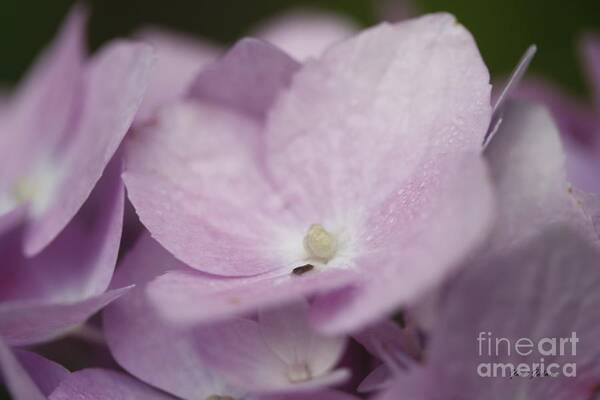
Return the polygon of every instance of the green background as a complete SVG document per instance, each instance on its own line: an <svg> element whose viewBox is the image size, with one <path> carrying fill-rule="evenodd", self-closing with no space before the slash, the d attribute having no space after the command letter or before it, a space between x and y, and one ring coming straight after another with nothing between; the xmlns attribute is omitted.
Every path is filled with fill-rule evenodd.
<svg viewBox="0 0 600 400"><path fill-rule="evenodd" d="M456 15L461 22L473 32L483 55L493 75L500 76L508 73L529 44L538 44L538 53L531 68L531 73L543 76L580 95L586 95L585 84L578 55L578 43L582 34L595 30L600 32L600 0L543 1L538 0L415 0L413 6L418 12L448 11ZM110 38L127 34L144 24L164 25L227 44L233 41L261 20L290 8L305 7L331 10L349 16L364 27L373 24L382 18L381 4L375 1L357 0L293 0L289 1L275 0L91 0L90 47L95 48ZM3 0L0 4L0 84L9 86L17 82L36 55L53 36L74 1L68 0ZM0 400L8 397L0 387Z"/></svg>
<svg viewBox="0 0 600 400"><path fill-rule="evenodd" d="M545 1L536 0L413 0L414 7L421 12L446 11L454 13L475 35L485 59L494 75L507 74L529 43L537 43L539 51L532 67L533 72L547 77L579 93L586 93L577 52L578 40L585 31L600 30L600 0ZM376 23L381 17L379 2L362 0L256 0L252 1L232 0L92 0L92 16L90 30L90 43L94 48L109 38L126 34L147 23L165 25L225 43L230 43L263 18L294 7L313 7L331 10L348 15L364 26ZM9 84L17 80L38 52L53 35L73 1L69 0L2 0L0 8L0 52L2 59L0 65L0 81Z"/></svg>

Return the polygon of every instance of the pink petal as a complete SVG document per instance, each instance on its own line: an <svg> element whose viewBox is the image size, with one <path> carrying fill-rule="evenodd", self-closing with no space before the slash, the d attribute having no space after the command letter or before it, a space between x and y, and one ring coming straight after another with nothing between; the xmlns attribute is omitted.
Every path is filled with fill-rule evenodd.
<svg viewBox="0 0 600 400"><path fill-rule="evenodd" d="M133 136L127 147L127 167L124 177L130 198L143 222L157 240L179 258L193 267L211 273L225 275L252 275L285 266L290 261L281 259L279 250L271 248L270 241L280 232L275 232L274 216L282 207L258 164L260 145L260 122L244 112L259 114L264 113L278 91L285 86L297 65L283 53L258 41L246 40L239 43L219 61L202 71L191 88L190 96L198 100L179 103L162 110L155 124L142 129ZM253 68L240 69L240 65L253 65Z"/></svg>
<svg viewBox="0 0 600 400"><path fill-rule="evenodd" d="M486 169L478 156L463 156L461 161L440 157L422 169L422 173L379 208L371 217L367 226L376 228L366 233L370 239L364 239L370 250L356 262L361 266L362 280L354 289L335 292L318 297L313 307L312 320L324 331L330 333L356 331L395 311L399 305L409 305L429 289L433 289L466 258L471 251L486 238L493 215L493 197Z"/></svg>
<svg viewBox="0 0 600 400"><path fill-rule="evenodd" d="M228 379L234 386L253 391L261 392L266 390L271 391L291 385L286 374L287 366L266 344L261 335L258 325L255 321L243 319L235 319L198 329L198 349L206 363Z"/></svg>
<svg viewBox="0 0 600 400"><path fill-rule="evenodd" d="M259 316L259 327L261 335L269 348L288 365L301 364L306 365L311 374L316 377L326 373L334 368L340 361L347 343L346 337L325 336L319 335L309 323L308 318L309 305L304 301L299 301L286 306L260 310Z"/></svg>
<svg viewBox="0 0 600 400"><path fill-rule="evenodd" d="M0 215L0 235L9 230L20 224L25 220L27 213L27 206L20 206L4 214Z"/></svg>
<svg viewBox="0 0 600 400"><path fill-rule="evenodd" d="M572 224L593 237L591 225L573 194L566 176L564 151L561 145L558 129L549 114L543 107L522 101L507 103L503 123L486 150L485 156L489 163L497 195L499 215L489 242L489 251L508 249L541 232L544 228L557 223L567 223Z"/></svg>
<svg viewBox="0 0 600 400"><path fill-rule="evenodd" d="M0 147L0 159L2 163L0 170L0 193L12 189L4 185L11 185L29 171L40 158L51 156L56 145L63 139L73 114L74 103L79 100L78 91L81 84L81 76L84 64L84 32L87 15L82 7L76 6L70 13L53 44L45 51L29 73L8 104L4 105L3 125L0 129L0 140L4 143Z"/></svg>
<svg viewBox="0 0 600 400"><path fill-rule="evenodd" d="M517 97L541 103L548 108L560 130L561 138L566 156L566 166L568 178L578 189L590 192L600 193L600 182L597 178L597 171L600 171L600 143L597 139L597 132L598 120L592 108L567 95L551 85L542 81L530 81L518 91Z"/></svg>
<svg viewBox="0 0 600 400"><path fill-rule="evenodd" d="M278 207L276 197L262 173L255 165L255 149L258 138L258 127L253 121L204 103L187 102L174 105L162 111L156 126L150 126L135 134L128 143L128 156L124 178L130 200L134 205L142 222L152 233L155 238L181 260L198 269L220 275L252 275L284 266L287 260L281 259L276 248L272 248L269 243L277 233L275 219Z"/></svg>
<svg viewBox="0 0 600 400"><path fill-rule="evenodd" d="M431 385L433 378L422 368L414 371L409 375L400 377L393 382L393 386L386 390L381 392L379 396L375 397L376 400L393 400L404 399L417 400L446 399L446 392L441 391L437 385ZM461 399L462 394L459 394L457 400Z"/></svg>
<svg viewBox="0 0 600 400"><path fill-rule="evenodd" d="M136 144L138 154L129 154L126 182L133 203L154 236L178 258L196 268L216 274L252 275L278 268L272 276L241 280L213 280L191 272L172 272L158 278L147 287L152 300L163 314L180 320L207 319L293 296L344 287L334 274L363 276L361 301L342 302L343 312L328 321L329 329L356 329L390 312L438 283L485 234L491 211L491 195L481 160L473 160L469 152L477 152L489 123L489 76L471 36L448 15L433 15L395 26L383 25L331 48L320 60L309 63L295 74L290 88L281 92L266 121L266 152L262 153L260 114L276 92L267 91L269 101L256 101L260 109L247 110L254 120L199 102L175 106L155 127L142 132ZM333 275L313 274L300 284L293 283L290 271L302 258L287 247L302 249L302 238L311 222L343 226L354 241L328 271ZM200 293L208 294L208 312L185 306ZM213 130L202 142L196 139L201 126ZM464 237L456 237L457 230L465 231ZM475 205L464 211L465 201ZM464 214L466 223L455 217ZM400 158L402 170L395 168ZM284 193L285 202L276 194Z"/></svg>
<svg viewBox="0 0 600 400"><path fill-rule="evenodd" d="M328 390L324 391L320 391L304 393L279 394L273 395L264 395L253 397L251 397L251 400L312 400L316 399L321 400L359 400L356 397L346 393Z"/></svg>
<svg viewBox="0 0 600 400"><path fill-rule="evenodd" d="M5 260L0 277L0 331L12 344L44 340L84 320L120 294L120 290L101 295L107 288L115 267L120 242L123 217L124 189L119 175L121 170L120 159L116 158L111 164L86 203L67 227L50 246L33 258L26 258L21 253L22 229L16 228L3 235L0 241L0 257Z"/></svg>
<svg viewBox="0 0 600 400"><path fill-rule="evenodd" d="M462 275L454 285L445 300L442 315L432 337L428 360L431 382L425 382L424 387L433 387L448 398L458 397L483 399L510 399L519 397L535 400L549 399L564 400L589 399L598 380L600 366L597 361L600 354L598 343L600 328L596 311L600 305L600 271L598 267L599 254L597 249L570 230L563 227L556 227L520 245L513 252L484 264L474 265ZM478 377L477 368L480 363L539 363L542 357L546 366L555 362L561 364L576 362L577 377L492 379ZM566 345L564 355L542 355L535 347L540 338L570 338L574 331L577 336L576 355L572 355L572 343ZM508 354L505 341L496 356L494 338L507 338L513 345L518 338L530 338L535 344L531 353L521 356L512 351ZM482 342L482 355L479 355L477 338L480 333L492 332L492 357L488 356L486 341Z"/></svg>
<svg viewBox="0 0 600 400"><path fill-rule="evenodd" d="M569 96L553 84L538 78L527 78L513 94L513 97L543 104L550 110L564 137L572 139L577 143L583 146L587 146L595 142L594 130L596 125L596 120L592 108L578 99L573 98Z"/></svg>
<svg viewBox="0 0 600 400"><path fill-rule="evenodd" d="M240 307L255 309L256 305L249 302L264 297L273 305L285 298L288 302L296 287L286 283L274 296L258 296L259 293L267 294L272 281L256 286L255 292L248 293L248 302L242 292L238 302L232 302L239 294L239 282L251 282L251 278L229 279L238 282L230 287L219 280L196 272L183 265L145 234L128 255L118 270L113 285L120 286L137 282L138 287L132 293L109 306L104 312L104 327L108 343L115 358L128 371L146 382L187 399L202 389L204 394L236 394L218 375L224 375L246 389L261 390L303 390L344 380L348 376L346 371L336 371L332 374L327 374L343 350L344 340L319 338L308 334L306 322L297 323L309 337L306 360L317 377L311 381L293 385L288 382L286 365L269 347L268 342L283 352L290 347L282 341L287 339L295 349L304 341L294 341L294 332L278 330L272 318L283 317L278 311L264 314L267 332L265 338L254 322L227 322L223 325L201 329L193 323L199 320L205 322L207 312L222 318L241 312ZM170 300L148 303L147 294L157 296L152 285L146 289L145 284L168 269L172 274L190 272L197 276L189 276L182 284L202 282L202 286L184 290L184 296L176 299L185 305L181 309ZM185 324L181 324L181 315L175 315L175 324L162 320L155 312L153 305L158 305L161 311L169 312L186 311ZM263 363L260 368L242 368L250 362ZM182 288L174 291L167 289L170 294L181 294ZM235 334L247 342L237 341ZM248 324L253 325L246 331L242 331ZM205 355L213 349L217 352ZM260 376L248 378L255 373ZM181 370L189 371L182 375Z"/></svg>
<svg viewBox="0 0 600 400"><path fill-rule="evenodd" d="M181 327L170 324L159 318L145 297L144 284L155 276L171 268L176 269L181 264L151 239L148 235L143 235L126 257L115 275L113 285L118 286L130 285L135 282L138 286L128 294L106 308L103 313L105 337L113 356L122 367L142 381L185 399L199 398L203 399L214 394L236 396L242 393L231 388L208 367L199 356L197 327ZM200 309L197 300L192 307Z"/></svg>
<svg viewBox="0 0 600 400"><path fill-rule="evenodd" d="M23 345L47 341L52 339L78 324L83 322L111 302L125 293L129 288L115 289L96 296L74 302L57 302L53 303L38 301L18 301L0 304L0 333L9 344L16 345Z"/></svg>
<svg viewBox="0 0 600 400"><path fill-rule="evenodd" d="M48 396L69 374L68 370L60 365L37 354L27 351L15 349L13 351L17 357L19 362L27 372L44 395Z"/></svg>
<svg viewBox="0 0 600 400"><path fill-rule="evenodd" d="M147 84L152 57L151 49L145 45L122 42L116 42L104 48L88 65L85 72L85 88L80 111L74 131L70 133L68 147L61 159L60 170L64 173L56 191L57 195L45 211L35 217L28 230L24 245L26 253L31 256L37 254L57 236L77 212L89 195L116 151L123 137L127 131L140 104Z"/></svg>
<svg viewBox="0 0 600 400"><path fill-rule="evenodd" d="M0 338L0 370L5 384L15 400L46 400L46 396L41 391L18 360L6 343Z"/></svg>
<svg viewBox="0 0 600 400"><path fill-rule="evenodd" d="M354 282L358 276L351 271L334 270L294 277L290 274L284 276L247 278L217 278L190 271L174 271L166 273L150 283L147 288L149 299L161 314L172 323L184 325L221 320L233 316L256 311L257 307L268 307L291 302L316 293L326 293ZM204 307L194 307L190 305L202 303Z"/></svg>
<svg viewBox="0 0 600 400"><path fill-rule="evenodd" d="M359 30L356 23L337 14L319 11L297 10L271 19L262 24L253 35L273 44L287 52L296 59L302 61L319 56L331 45L349 37Z"/></svg>
<svg viewBox="0 0 600 400"><path fill-rule="evenodd" d="M115 282L120 285L149 283L144 289L147 293L150 302L170 323L180 325L193 325L199 322L212 322L256 311L260 307L271 307L303 298L313 293L328 291L351 283L357 275L350 271L326 271L322 273L297 276L289 273L284 276L265 276L245 278L221 278L194 271L176 259L145 233L128 255L127 260L119 269ZM125 275L127 279L117 279ZM204 307L196 307L200 302Z"/></svg>
<svg viewBox="0 0 600 400"><path fill-rule="evenodd" d="M134 36L152 45L156 54L156 64L153 68L149 86L139 111L136 116L136 121L146 121L153 116L160 107L178 99L183 95L200 70L211 61L215 59L220 52L214 44L203 42L193 37L159 28L150 27L142 30Z"/></svg>
<svg viewBox="0 0 600 400"><path fill-rule="evenodd" d="M239 41L219 60L203 69L190 87L189 93L190 97L225 107L233 111L247 113L251 116L262 119L282 90L288 86L294 74L300 66L285 53L277 48L259 40L246 38Z"/></svg>
<svg viewBox="0 0 600 400"><path fill-rule="evenodd" d="M402 188L425 164L443 154L455 154L467 151L478 151L488 126L491 113L489 75L471 35L448 14L434 14L397 24L383 24L367 30L348 40L331 47L319 60L307 63L294 77L291 87L281 95L270 113L265 134L269 170L278 188L296 213L306 219L306 225L334 218L350 222L362 219L370 207L378 206L392 193Z"/></svg>
<svg viewBox="0 0 600 400"><path fill-rule="evenodd" d="M70 374L50 396L49 400L149 400L172 400L173 397L159 392L128 376L122 373L114 371L101 369L85 369Z"/></svg>
<svg viewBox="0 0 600 400"><path fill-rule="evenodd" d="M288 364L286 360L279 357L270 346L276 340L286 340L282 338L274 339L273 334L264 339L258 324L254 321L245 319L235 319L198 329L199 349L203 358L211 367L218 371L237 387L253 392L263 393L313 390L320 387L339 384L349 377L348 370L327 371L319 376L310 375L319 371L296 371L297 367L303 367L302 365ZM307 372L306 376L297 375Z"/></svg>

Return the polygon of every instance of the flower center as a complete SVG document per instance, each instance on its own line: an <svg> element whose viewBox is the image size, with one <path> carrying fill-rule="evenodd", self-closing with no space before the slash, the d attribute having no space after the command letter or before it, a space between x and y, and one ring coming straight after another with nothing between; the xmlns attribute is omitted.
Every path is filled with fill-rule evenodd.
<svg viewBox="0 0 600 400"><path fill-rule="evenodd" d="M36 187L32 180L28 178L22 178L14 185L12 191L13 197L18 204L24 203L31 200L35 197L37 192Z"/></svg>
<svg viewBox="0 0 600 400"><path fill-rule="evenodd" d="M320 224L312 224L309 228L304 238L304 246L310 257L320 260L326 263L332 259L335 255L337 250L337 239Z"/></svg>
<svg viewBox="0 0 600 400"><path fill-rule="evenodd" d="M298 364L293 364L288 367L287 377L291 383L295 383L304 382L312 378L312 376L308 367L305 363L296 363Z"/></svg>
<svg viewBox="0 0 600 400"><path fill-rule="evenodd" d="M0 193L0 214L9 211L22 204L29 203L30 211L33 215L38 215L42 213L51 205L59 186L60 181L62 176L61 172L54 163L47 161L40 161L29 171L11 184L7 191Z"/></svg>

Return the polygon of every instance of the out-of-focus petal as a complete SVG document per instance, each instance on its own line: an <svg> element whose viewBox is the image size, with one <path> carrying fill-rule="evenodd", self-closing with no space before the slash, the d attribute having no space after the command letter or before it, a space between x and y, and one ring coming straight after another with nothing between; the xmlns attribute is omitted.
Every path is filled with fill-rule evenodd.
<svg viewBox="0 0 600 400"><path fill-rule="evenodd" d="M185 399L204 399L212 395L223 395L238 396L240 392L231 388L208 367L199 357L197 327L180 327L160 318L146 298L144 285L151 279L167 270L186 268L146 234L142 236L117 270L113 283L117 287L135 283L137 287L128 294L106 308L103 313L105 335L112 354L118 363L131 374L149 384ZM204 308L201 299L196 299L189 307Z"/></svg>
<svg viewBox="0 0 600 400"><path fill-rule="evenodd" d="M25 350L13 349L13 351L20 363L44 395L48 396L69 374L68 370L62 366L37 354Z"/></svg>
<svg viewBox="0 0 600 400"><path fill-rule="evenodd" d="M312 400L316 399L321 400L359 400L356 397L349 394L337 391L328 390L324 391L319 391L303 393L278 394L274 395L269 395L253 396L249 397L249 400Z"/></svg>
<svg viewBox="0 0 600 400"><path fill-rule="evenodd" d="M85 369L70 374L48 398L50 400L164 400L175 400L172 396L159 392L128 376L122 373L114 371L102 369Z"/></svg>
<svg viewBox="0 0 600 400"><path fill-rule="evenodd" d="M600 293L597 289L600 282L599 251L575 232L563 227L554 227L543 234L522 243L511 253L497 258L484 265L475 265L460 276L445 299L442 313L433 335L427 361L431 382L423 384L432 392L444 393L443 398L461 397L483 399L510 399L514 398L567 400L588 399L598 382L600 349L597 345L600 329L596 310L600 307ZM478 375L478 366L487 363L501 363L526 364L539 363L542 358L546 366L557 363L561 366L570 363L576 363L576 376L539 377L487 378ZM495 338L505 338L513 344L520 338L529 338L534 344L531 352L521 347L518 354L514 347L508 352L506 342L502 342L496 355ZM544 346L541 353L537 344L541 338L556 338L556 353L548 353L549 346ZM571 338L574 333L579 341L558 345L558 338ZM488 357L487 332L491 332L492 350Z"/></svg>
<svg viewBox="0 0 600 400"><path fill-rule="evenodd" d="M421 400L445 400L448 398L445 393L440 390L436 390L438 386L431 383L433 381L427 371L422 368L414 371L409 375L400 377L392 381L393 385L387 390L382 391L379 395L374 398L377 400L396 400L400 399ZM459 396L456 400L463 399Z"/></svg>
<svg viewBox="0 0 600 400"><path fill-rule="evenodd" d="M151 49L146 45L123 42L117 42L106 46L86 67L84 82L84 92L81 101L81 109L69 138L67 147L58 167L59 181L56 194L45 209L34 215L26 235L24 246L27 255L35 255L48 245L64 228L77 212L88 197L115 153L131 124L143 97L148 80L153 57Z"/></svg>
<svg viewBox="0 0 600 400"><path fill-rule="evenodd" d="M13 353L8 345L0 338L0 371L2 375L4 383L15 400L46 400L46 397L32 379Z"/></svg>
<svg viewBox="0 0 600 400"><path fill-rule="evenodd" d="M377 14L380 20L395 22L415 17L423 13L418 10L417 2L413 0L375 0L375 3Z"/></svg>
<svg viewBox="0 0 600 400"><path fill-rule="evenodd" d="M313 375L319 373L310 369L313 365L319 368L326 365L314 362L309 365L302 360L303 356L299 355L298 363L289 363L289 359L283 358L273 350L283 351L281 343L285 338L281 337L275 338L272 324L267 328L269 335L266 339L262 334L258 323L252 320L244 319L234 319L199 329L198 333L200 353L207 364L218 371L236 386L252 392L262 393L313 390L320 387L339 384L348 378L348 372L343 370L331 371L324 371L319 375ZM286 331L283 335L289 335L291 331ZM270 346L280 344L274 349ZM294 338L286 337L297 343Z"/></svg>
<svg viewBox="0 0 600 400"><path fill-rule="evenodd" d="M102 294L75 302L61 302L52 303L36 301L27 301L13 302L0 304L0 333L8 343L15 345L22 345L47 341L65 332L69 329L84 321L131 288L122 288L108 291Z"/></svg>
<svg viewBox="0 0 600 400"><path fill-rule="evenodd" d="M572 140L581 146L588 146L596 141L594 134L594 129L596 124L596 120L593 111L590 107L578 100L569 96L554 85L538 78L527 78L513 94L514 98L526 100L533 102L540 103L547 107L550 111L564 137Z"/></svg>
<svg viewBox="0 0 600 400"><path fill-rule="evenodd" d="M0 163L0 194L10 190L15 181L32 169L39 158L48 156L53 152L53 148L64 136L73 116L72 110L79 99L81 84L81 76L84 66L84 32L87 13L82 7L76 6L68 16L55 41L41 56L9 103L5 105L5 111L0 129Z"/></svg>
<svg viewBox="0 0 600 400"><path fill-rule="evenodd" d="M339 362L343 354L347 341L343 336L320 336L308 322L309 305L304 301L299 301L288 305L261 310L258 321L261 335L269 348L281 359L289 365L305 365L312 375L319 376L333 369Z"/></svg>
<svg viewBox="0 0 600 400"><path fill-rule="evenodd" d="M182 97L193 80L201 69L217 57L220 52L216 45L202 41L196 38L179 33L172 32L162 28L150 27L139 32L134 36L152 45L156 54L156 63L152 70L150 82L148 88L136 117L136 121L149 121L160 107Z"/></svg>
<svg viewBox="0 0 600 400"><path fill-rule="evenodd" d="M600 110L600 34L589 34L583 39L582 48L583 57L589 82L592 86L593 94L595 102L596 110ZM600 123L600 118L597 118L597 122Z"/></svg>
<svg viewBox="0 0 600 400"><path fill-rule="evenodd" d="M0 216L0 235L4 234L7 231L13 228L24 221L27 214L27 206L21 206L1 215Z"/></svg>
<svg viewBox="0 0 600 400"><path fill-rule="evenodd" d="M283 388L290 384L288 380L286 364L267 346L260 333L258 325L255 321L244 319L234 319L208 326L198 332L198 346L206 363L228 378L234 385L248 389L258 390Z"/></svg>
<svg viewBox="0 0 600 400"><path fill-rule="evenodd" d="M566 176L564 151L561 145L558 129L549 114L543 107L531 103L514 101L506 105L504 120L499 130L486 150L485 157L489 163L498 203L498 217L489 241L489 246L487 250L491 253L511 248L544 230L544 228L559 223L568 223L590 233L592 225L574 196Z"/></svg>
<svg viewBox="0 0 600 400"><path fill-rule="evenodd" d="M281 50L263 41L247 38L239 41L223 56L216 62L209 65L201 71L190 87L189 96L196 99L222 106L230 110L245 113L252 117L262 120L282 90L286 88L300 65Z"/></svg>
<svg viewBox="0 0 600 400"><path fill-rule="evenodd" d="M343 16L323 11L296 10L263 22L251 35L267 41L284 50L296 59L302 61L311 58L320 56L329 46L351 36L358 31L358 25L351 20Z"/></svg>
<svg viewBox="0 0 600 400"><path fill-rule="evenodd" d="M74 324L82 322L90 315L119 295L120 291L102 294L108 286L116 264L122 229L124 197L124 189L120 177L121 165L118 157L110 165L89 199L69 225L50 246L33 258L24 257L21 252L22 227L17 227L1 236L0 245L0 255L3 260L0 277L0 332L13 344L20 344L47 339Z"/></svg>

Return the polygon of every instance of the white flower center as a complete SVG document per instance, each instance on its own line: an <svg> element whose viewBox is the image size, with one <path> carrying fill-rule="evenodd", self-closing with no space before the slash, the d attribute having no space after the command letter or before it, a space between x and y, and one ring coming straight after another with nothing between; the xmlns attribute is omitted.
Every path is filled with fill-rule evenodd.
<svg viewBox="0 0 600 400"><path fill-rule="evenodd" d="M289 365L287 374L288 380L292 383L296 383L308 381L313 377L308 367L305 363L299 363L295 364Z"/></svg>
<svg viewBox="0 0 600 400"><path fill-rule="evenodd" d="M34 215L42 214L51 204L56 194L62 176L57 166L49 162L39 162L30 172L14 182L8 191L0 194L0 214L10 211L18 206L22 204L29 203L30 207L30 212Z"/></svg>
<svg viewBox="0 0 600 400"><path fill-rule="evenodd" d="M304 246L310 257L326 263L332 259L335 255L337 250L337 239L320 224L312 224L309 228L304 238Z"/></svg>

